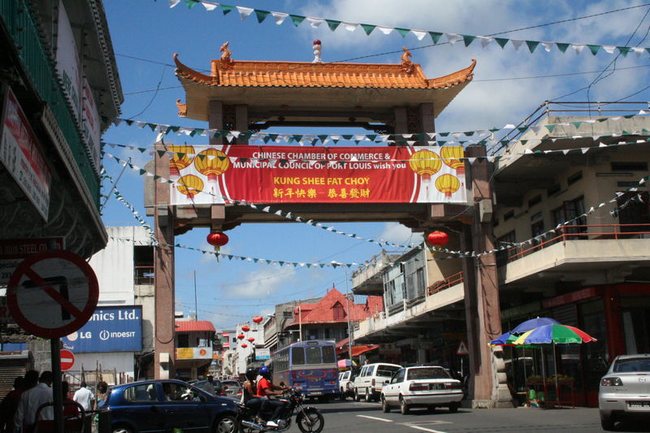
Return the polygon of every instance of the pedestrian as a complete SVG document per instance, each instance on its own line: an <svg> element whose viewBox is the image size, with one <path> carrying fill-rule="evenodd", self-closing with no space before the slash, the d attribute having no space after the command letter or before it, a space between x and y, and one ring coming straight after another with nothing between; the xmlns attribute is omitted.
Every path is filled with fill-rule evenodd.
<svg viewBox="0 0 650 433"><path fill-rule="evenodd" d="M80 388L74 393L73 400L81 405L86 412L90 411L93 407L94 397L93 393L88 389L85 381L80 382Z"/></svg>
<svg viewBox="0 0 650 433"><path fill-rule="evenodd" d="M97 383L96 388L97 395L96 398L95 409L97 409L101 407L104 403L106 399L107 395L108 385L105 381L101 381Z"/></svg>
<svg viewBox="0 0 650 433"><path fill-rule="evenodd" d="M16 433L32 433L38 420L53 420L53 409L52 405L43 407L37 417L37 411L43 404L53 403L53 393L51 388L53 376L51 371L43 371L40 376L39 383L35 386L23 392L16 411L15 420L15 427Z"/></svg>
<svg viewBox="0 0 650 433"><path fill-rule="evenodd" d="M17 407L20 401L20 398L24 388L24 379L21 375L14 379L13 388L5 397L0 404L0 433L14 433L15 430L14 425L14 419Z"/></svg>
<svg viewBox="0 0 650 433"><path fill-rule="evenodd" d="M213 395L216 395L215 390L215 388L214 379L212 375L208 375L207 377L207 381L205 385L204 390L208 392Z"/></svg>

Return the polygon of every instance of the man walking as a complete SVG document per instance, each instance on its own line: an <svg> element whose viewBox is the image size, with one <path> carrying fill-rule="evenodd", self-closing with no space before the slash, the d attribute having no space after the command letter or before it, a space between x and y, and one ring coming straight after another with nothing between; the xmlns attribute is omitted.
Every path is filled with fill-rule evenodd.
<svg viewBox="0 0 650 433"><path fill-rule="evenodd" d="M38 384L32 388L23 392L16 411L15 420L15 429L17 433L32 433L38 420L53 420L53 406L47 406L42 409L37 420L37 411L41 405L53 402L53 392L51 388L53 376L51 371L45 371L41 373Z"/></svg>
<svg viewBox="0 0 650 433"><path fill-rule="evenodd" d="M74 393L73 400L81 405L86 413L92 409L92 403L94 399L93 393L88 389L85 381L80 382L80 388Z"/></svg>

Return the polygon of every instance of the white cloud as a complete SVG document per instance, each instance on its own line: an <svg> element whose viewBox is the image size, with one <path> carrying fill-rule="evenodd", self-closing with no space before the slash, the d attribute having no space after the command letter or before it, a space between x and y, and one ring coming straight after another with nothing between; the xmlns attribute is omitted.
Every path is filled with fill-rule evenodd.
<svg viewBox="0 0 650 433"><path fill-rule="evenodd" d="M225 298L232 298L234 297L246 299L257 298L265 298L271 296L285 288L295 277L295 270L288 268L283 268L280 273L276 267L266 267L255 273L246 275L249 280L233 286L229 286L224 294Z"/></svg>
<svg viewBox="0 0 650 433"><path fill-rule="evenodd" d="M377 239L381 239L390 242L403 245L408 244L416 244L422 242L422 234L413 232L407 227L398 223L387 223Z"/></svg>

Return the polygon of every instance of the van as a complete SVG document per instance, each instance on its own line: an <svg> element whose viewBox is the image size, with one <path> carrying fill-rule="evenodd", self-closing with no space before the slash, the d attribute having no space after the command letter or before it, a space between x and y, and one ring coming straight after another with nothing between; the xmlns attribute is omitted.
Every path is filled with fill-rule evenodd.
<svg viewBox="0 0 650 433"><path fill-rule="evenodd" d="M362 366L359 374L354 380L354 397L355 401L360 401L363 396L366 401L379 401L379 397L384 384L389 381L394 372L402 368L401 365L385 363L375 363Z"/></svg>

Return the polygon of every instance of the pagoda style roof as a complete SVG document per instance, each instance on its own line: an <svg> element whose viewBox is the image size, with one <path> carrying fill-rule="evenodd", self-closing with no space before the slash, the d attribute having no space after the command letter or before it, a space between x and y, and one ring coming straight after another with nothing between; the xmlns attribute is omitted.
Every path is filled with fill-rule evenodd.
<svg viewBox="0 0 650 433"><path fill-rule="evenodd" d="M463 84L473 79L473 71L476 64L475 59L467 68L436 78L427 78L418 63L406 67L404 63L396 64L334 63L244 61L226 61L219 59L211 61L211 75L206 75L185 65L179 60L178 55L174 54L177 75L181 81L191 81L198 84L216 87L292 87L315 88L375 88L398 89L443 89Z"/></svg>
<svg viewBox="0 0 650 433"><path fill-rule="evenodd" d="M250 122L266 121L281 118L288 122L295 120L306 120L317 122L324 120L344 121L352 117L359 122L383 121L382 116L391 116L394 108L400 106L413 107L422 104L432 104L435 118L472 79L476 61L465 68L440 77L427 78L419 64L411 62L409 51L405 48L401 63L388 64L366 63L341 63L233 60L226 43L222 47L222 57L211 61L210 72L194 70L181 62L177 53L173 57L176 67L176 74L185 90L185 101L177 100L179 116L208 121L210 101L217 101L230 106L247 105Z"/></svg>

